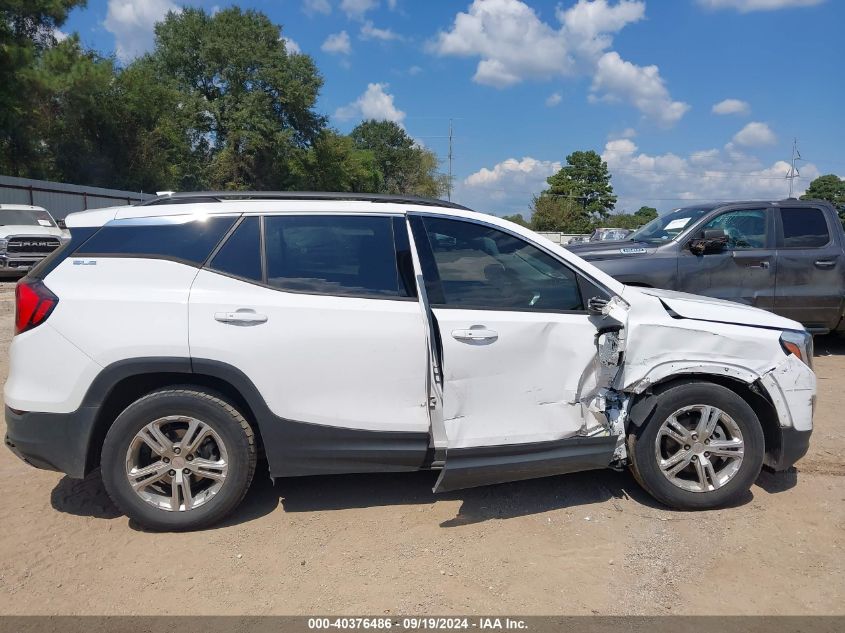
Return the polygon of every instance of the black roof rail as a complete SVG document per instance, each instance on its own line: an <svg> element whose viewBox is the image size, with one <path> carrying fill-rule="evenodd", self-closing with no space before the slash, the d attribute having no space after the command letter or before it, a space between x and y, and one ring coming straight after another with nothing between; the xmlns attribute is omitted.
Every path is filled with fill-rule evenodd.
<svg viewBox="0 0 845 633"><path fill-rule="evenodd" d="M173 192L140 202L135 206L220 202L226 200L320 200L361 201L385 203L400 203L427 206L435 206L470 211L467 207L448 201L432 198L420 197L408 195L338 192L265 191L208 191L204 192Z"/></svg>

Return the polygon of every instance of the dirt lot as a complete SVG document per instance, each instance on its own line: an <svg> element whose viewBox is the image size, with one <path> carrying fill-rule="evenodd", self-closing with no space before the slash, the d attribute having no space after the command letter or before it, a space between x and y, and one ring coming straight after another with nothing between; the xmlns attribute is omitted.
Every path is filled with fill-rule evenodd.
<svg viewBox="0 0 845 633"><path fill-rule="evenodd" d="M96 475L82 482L26 466L5 449L0 454L0 614L454 614L845 614L845 423L845 339L818 338L816 367L821 383L812 450L792 474L763 473L747 499L737 507L713 512L685 513L663 510L641 492L628 473L592 472L433 496L433 473L291 479L272 483L259 475L241 509L225 525L193 534L157 534L140 531L112 507ZM0 283L0 379L5 380L8 367L5 351L12 335L13 285Z"/></svg>

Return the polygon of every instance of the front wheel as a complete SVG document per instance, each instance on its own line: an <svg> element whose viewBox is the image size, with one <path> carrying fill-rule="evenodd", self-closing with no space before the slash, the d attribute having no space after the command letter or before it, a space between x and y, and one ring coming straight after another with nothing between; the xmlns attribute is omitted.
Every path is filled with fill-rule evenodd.
<svg viewBox="0 0 845 633"><path fill-rule="evenodd" d="M749 490L759 474L764 459L765 445L762 427L755 413L745 400L726 387L710 383L688 383L669 388L659 395L657 404L650 419L628 438L631 469L639 483L656 499L668 506L680 509L707 509L723 506L736 501Z"/></svg>
<svg viewBox="0 0 845 633"><path fill-rule="evenodd" d="M101 462L104 485L110 497L123 512L143 527L165 531L191 530L207 526L223 518L237 506L245 495L254 474L256 455L253 431L242 415L224 400L212 394L187 387L160 390L140 398L121 413L108 432L102 449Z"/></svg>

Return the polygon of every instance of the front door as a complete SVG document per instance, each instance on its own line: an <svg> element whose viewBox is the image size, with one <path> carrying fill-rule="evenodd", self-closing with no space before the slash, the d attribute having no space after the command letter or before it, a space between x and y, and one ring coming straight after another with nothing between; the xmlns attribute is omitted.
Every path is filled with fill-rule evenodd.
<svg viewBox="0 0 845 633"><path fill-rule="evenodd" d="M693 232L693 238L708 230L723 230L728 240L723 251L695 254L685 247L679 254L678 263L679 291L714 297L770 310L774 309L774 302L777 261L773 241L773 223L770 209L762 207L725 211L710 220Z"/></svg>
<svg viewBox="0 0 845 633"><path fill-rule="evenodd" d="M840 321L845 293L845 262L841 240L842 232L837 221L827 217L821 208L812 207L778 208L778 273L775 309L777 313L800 322L812 330L821 331L835 328Z"/></svg>
<svg viewBox="0 0 845 633"><path fill-rule="evenodd" d="M583 290L588 283L563 262L519 237L483 223L415 214L410 219L439 343L442 378L442 402L433 413L433 424L443 423L447 440L446 463L434 490L440 491L608 466L616 444L616 437L608 435L605 416L594 409L596 392L610 382L597 360L596 337L602 318L587 315Z"/></svg>

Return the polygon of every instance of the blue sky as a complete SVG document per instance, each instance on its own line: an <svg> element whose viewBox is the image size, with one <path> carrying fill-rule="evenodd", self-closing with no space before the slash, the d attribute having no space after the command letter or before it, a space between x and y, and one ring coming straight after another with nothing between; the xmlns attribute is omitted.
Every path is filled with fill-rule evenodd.
<svg viewBox="0 0 845 633"><path fill-rule="evenodd" d="M845 85L841 28L845 23L845 2L839 0L245 0L237 5L261 10L282 27L292 49L313 56L326 81L317 108L330 116L331 124L345 133L365 116L399 121L415 139L438 153L445 172L449 118L454 122L454 199L482 211L503 214L527 211L531 198L573 150L595 149L608 161L621 210L634 210L645 204L665 210L704 199L781 198L787 195L786 173L794 136L799 139L801 177L794 182L799 194L819 173L845 174ZM153 46L153 23L185 4L213 11L231 5L217 0L89 0L87 8L75 10L61 31L78 31L84 44L127 61Z"/></svg>

